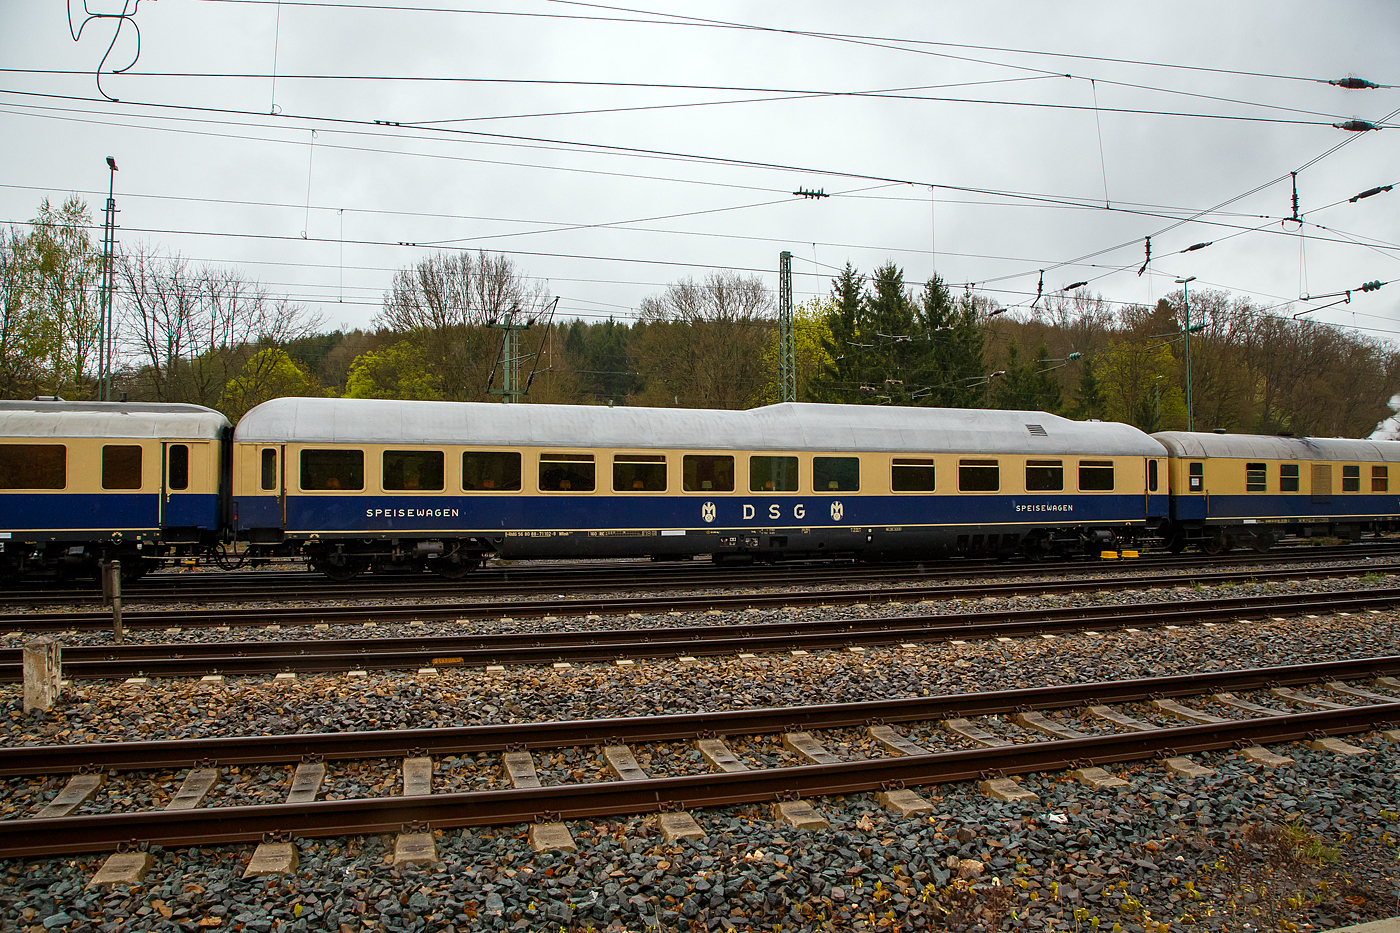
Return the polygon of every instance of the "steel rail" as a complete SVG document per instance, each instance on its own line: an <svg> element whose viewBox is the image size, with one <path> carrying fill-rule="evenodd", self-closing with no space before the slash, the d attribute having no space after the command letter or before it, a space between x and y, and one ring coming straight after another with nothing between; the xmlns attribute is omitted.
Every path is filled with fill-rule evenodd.
<svg viewBox="0 0 1400 933"><path fill-rule="evenodd" d="M1373 573L1400 573L1400 563L1365 567L1298 568L1199 573L1187 578L1175 573L1166 575L869 588L776 593L750 593L602 599L565 598L492 602L373 606L351 605L124 611L123 622L128 629L183 627L350 624L366 621L390 622L500 618L534 618L553 615L648 613L690 611L823 606L896 599L958 599L1021 595L1049 595L1110 589L1179 586L1194 582L1206 585L1286 579L1341 578ZM0 629L25 632L103 630L111 626L110 614L98 611L81 612L0 614Z"/></svg>
<svg viewBox="0 0 1400 933"><path fill-rule="evenodd" d="M0 821L0 858L35 857L112 850L135 839L167 847L220 845L261 840L271 832L306 838L527 823L539 820L587 819L683 808L730 806L785 799L794 794L811 797L970 780L990 772L1013 774L1140 760L1164 754L1188 754L1256 744L1294 741L1320 734L1344 734L1369 730L1378 722L1400 716L1400 702L1236 721L1007 746L774 769L507 790L287 804Z"/></svg>
<svg viewBox="0 0 1400 933"><path fill-rule="evenodd" d="M284 672L325 673L359 669L410 669L426 667L525 664L727 654L828 649L961 639L1023 636L1095 629L1146 628L1211 621L1235 621L1245 614L1356 611L1400 604L1400 589L1225 598L1213 600L932 615L915 615L864 619L810 620L683 627L354 639L89 646L64 648L61 662L67 678L113 679L137 676L190 677L210 674L249 675ZM0 651L0 682L17 682L22 676L21 649L4 649Z"/></svg>
<svg viewBox="0 0 1400 933"><path fill-rule="evenodd" d="M460 598L464 596L534 595L543 592L605 592L619 589L648 590L742 585L747 587L823 582L838 572L845 582L901 581L910 579L937 580L987 573L1006 575L1074 574L1096 569L1181 569L1324 559L1372 560L1400 555L1400 545L1389 543L1325 548L1299 546L1282 551L1227 555L1145 556L1121 566L1091 558L1038 562L963 559L870 565L850 562L795 563L717 569L705 563L593 562L600 566L556 565L496 568L478 571L462 581L448 581L430 574L388 574L337 584L313 574L282 571L187 575L168 573L144 578L125 587L127 602L169 602L198 600L309 599ZM48 586L0 591L0 599L11 604L68 604L90 602L98 597L92 588L57 582Z"/></svg>
<svg viewBox="0 0 1400 933"><path fill-rule="evenodd" d="M95 771L165 770L194 766L238 766L314 759L341 760L429 755L461 755L521 748L553 748L613 743L683 741L710 735L749 735L808 729L819 730L966 716L1000 715L1025 710L1047 710L1293 685L1350 680L1400 673L1400 655L1130 680L1024 688L1002 691L891 699L796 707L778 707L604 719L509 723L444 728L242 736L135 742L11 746L0 757L0 778Z"/></svg>

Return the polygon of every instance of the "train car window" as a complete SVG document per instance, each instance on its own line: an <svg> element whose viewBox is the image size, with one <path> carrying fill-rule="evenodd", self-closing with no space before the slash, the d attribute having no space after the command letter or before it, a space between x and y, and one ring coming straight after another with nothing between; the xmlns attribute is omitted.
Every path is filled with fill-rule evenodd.
<svg viewBox="0 0 1400 933"><path fill-rule="evenodd" d="M1028 460L1026 466L1026 491L1059 491L1064 489L1064 475L1063 462L1058 460Z"/></svg>
<svg viewBox="0 0 1400 933"><path fill-rule="evenodd" d="M1267 492L1267 464L1260 462L1248 462L1246 466L1246 492Z"/></svg>
<svg viewBox="0 0 1400 933"><path fill-rule="evenodd" d="M382 484L385 491L439 491L444 489L445 457L443 451L427 450L385 450L382 459Z"/></svg>
<svg viewBox="0 0 1400 933"><path fill-rule="evenodd" d="M569 491L578 492L593 491L595 487L595 470L594 455L588 454L541 453L539 465L539 488L543 491Z"/></svg>
<svg viewBox="0 0 1400 933"><path fill-rule="evenodd" d="M174 490L186 490L189 485L189 446L184 444L171 444L168 448L167 488Z"/></svg>
<svg viewBox="0 0 1400 933"><path fill-rule="evenodd" d="M735 487L735 465L733 456L721 455L685 455L683 459L683 490L689 492L732 492Z"/></svg>
<svg viewBox="0 0 1400 933"><path fill-rule="evenodd" d="M935 461L931 458L893 458L891 470L891 489L897 492L931 492L935 490Z"/></svg>
<svg viewBox="0 0 1400 933"><path fill-rule="evenodd" d="M857 457L815 457L813 465L813 491L819 493L825 491L858 491L860 487L860 463Z"/></svg>
<svg viewBox="0 0 1400 933"><path fill-rule="evenodd" d="M8 444L0 446L0 489L62 489L66 487L66 445L55 445Z"/></svg>
<svg viewBox="0 0 1400 933"><path fill-rule="evenodd" d="M522 487L521 454L517 452L497 451L469 451L463 453L462 480L464 490L519 491Z"/></svg>
<svg viewBox="0 0 1400 933"><path fill-rule="evenodd" d="M277 463L277 450L273 448L263 448L260 455L260 485L262 490L275 490L278 486Z"/></svg>
<svg viewBox="0 0 1400 933"><path fill-rule="evenodd" d="M1189 463L1188 488L1188 492L1199 492L1203 491L1203 463Z"/></svg>
<svg viewBox="0 0 1400 933"><path fill-rule="evenodd" d="M303 490L326 490L343 491L364 489L364 453L360 450L328 449L303 449L300 454L300 485Z"/></svg>
<svg viewBox="0 0 1400 933"><path fill-rule="evenodd" d="M1280 464L1280 492L1298 492L1300 487L1299 465L1295 463Z"/></svg>
<svg viewBox="0 0 1400 933"><path fill-rule="evenodd" d="M1158 489L1158 460L1148 460L1148 492L1156 492Z"/></svg>
<svg viewBox="0 0 1400 933"><path fill-rule="evenodd" d="M619 454L614 456L613 471L613 491L665 491L667 487L667 468L665 455L653 455Z"/></svg>
<svg viewBox="0 0 1400 933"><path fill-rule="evenodd" d="M1099 461L1081 460L1079 464L1079 491L1110 491L1114 489L1114 467L1112 461Z"/></svg>
<svg viewBox="0 0 1400 933"><path fill-rule="evenodd" d="M798 491L798 459L794 457L766 456L751 456L750 461L750 491L789 492Z"/></svg>
<svg viewBox="0 0 1400 933"><path fill-rule="evenodd" d="M1360 465L1344 465L1342 468L1342 492L1359 492L1361 483L1360 478Z"/></svg>
<svg viewBox="0 0 1400 933"><path fill-rule="evenodd" d="M999 465L997 460L969 460L959 460L959 490L967 492L999 491Z"/></svg>
<svg viewBox="0 0 1400 933"><path fill-rule="evenodd" d="M102 489L139 489L141 485L141 447L134 445L104 445L102 449Z"/></svg>
<svg viewBox="0 0 1400 933"><path fill-rule="evenodd" d="M1388 466L1372 466L1372 480L1371 484L1372 492L1388 492Z"/></svg>

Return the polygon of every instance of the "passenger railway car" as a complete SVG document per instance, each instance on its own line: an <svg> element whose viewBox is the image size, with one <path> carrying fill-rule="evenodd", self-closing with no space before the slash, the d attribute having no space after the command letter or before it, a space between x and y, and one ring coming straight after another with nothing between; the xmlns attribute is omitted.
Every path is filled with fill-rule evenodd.
<svg viewBox="0 0 1400 933"><path fill-rule="evenodd" d="M1170 548L1177 551L1192 543L1213 554L1239 544L1264 549L1284 535L1325 535L1356 539L1364 532L1390 531L1400 525L1400 442L1345 439L1296 438L1204 433L1164 432L1153 435L1170 452Z"/></svg>
<svg viewBox="0 0 1400 933"><path fill-rule="evenodd" d="M862 557L930 555L1083 552L1129 543L1167 519L1166 451L1158 441L1126 424L1074 421L1038 412L869 407L785 403L747 411L724 411L337 399L280 398L247 412L233 434L232 534L261 554L303 553L326 574L345 580L368 568L427 566L449 577L462 576L489 554L509 558L649 555L661 559L703 554L739 560L812 555Z"/></svg>
<svg viewBox="0 0 1400 933"><path fill-rule="evenodd" d="M92 573L100 559L119 558L128 578L152 568L155 558L180 553L196 554L219 543L225 526L222 492L226 482L224 449L232 426L222 414L196 405L43 401L0 401L0 542L5 573L63 572Z"/></svg>

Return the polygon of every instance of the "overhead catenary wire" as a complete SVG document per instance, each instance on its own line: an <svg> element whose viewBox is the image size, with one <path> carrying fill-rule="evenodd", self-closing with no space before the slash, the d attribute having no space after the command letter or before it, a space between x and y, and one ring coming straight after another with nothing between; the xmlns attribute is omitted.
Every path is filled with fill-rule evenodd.
<svg viewBox="0 0 1400 933"><path fill-rule="evenodd" d="M275 70L270 74L251 72L122 72L126 78L164 78L226 80L270 80L275 84L278 80L427 83L473 83L554 87L574 87L582 89L615 88L660 91L706 91L766 95L760 97L480 115L431 119L384 120L385 126L424 127L461 123L571 116L613 114L659 110L769 103L822 98L861 98L894 101L1039 107L1092 111L1097 119L1100 112L1223 119L1265 120L1269 118L1224 114L1197 114L1179 111L1099 108L1095 86L1101 83L1319 118L1304 124L1340 127L1338 113L1207 95L1067 74L1040 74L1022 77L864 90L847 90L662 83L658 82L499 78L459 76L277 74ZM1082 77L1093 86L1095 103L1091 106L977 98L934 97L912 92L962 87L975 87ZM0 68L0 74L61 76L91 73L64 69ZM281 115L281 109L274 104L268 115Z"/></svg>
<svg viewBox="0 0 1400 933"><path fill-rule="evenodd" d="M580 226L583 227L591 227L595 224L587 224L587 226ZM1042 266L1044 265L1043 261L1036 264ZM309 198L307 208L309 213ZM513 235L519 235L517 234L510 234ZM602 226L599 223L598 226Z"/></svg>

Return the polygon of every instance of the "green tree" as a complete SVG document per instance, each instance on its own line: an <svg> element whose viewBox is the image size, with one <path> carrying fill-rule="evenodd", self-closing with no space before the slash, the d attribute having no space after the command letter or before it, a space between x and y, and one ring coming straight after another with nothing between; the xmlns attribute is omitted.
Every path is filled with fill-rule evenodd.
<svg viewBox="0 0 1400 933"><path fill-rule="evenodd" d="M405 339L379 351L369 351L357 357L351 365L345 393L347 398L373 398L434 400L442 398L435 379L429 375L429 368L418 346Z"/></svg>
<svg viewBox="0 0 1400 933"><path fill-rule="evenodd" d="M236 377L226 385L218 407L231 420L236 422L251 408L272 398L316 396L322 394L313 376L300 366L281 348L271 347L258 352L248 359Z"/></svg>
<svg viewBox="0 0 1400 933"><path fill-rule="evenodd" d="M848 262L840 276L832 281L831 302L825 306L824 313L827 335L822 338L822 354L825 358L821 370L814 379L813 393L817 400L833 402L862 402L860 387L864 347L857 346L860 336L858 324L863 302L864 277Z"/></svg>
<svg viewBox="0 0 1400 933"><path fill-rule="evenodd" d="M824 296L799 304L793 311L793 346L796 369L797 401L818 401L816 383L831 362L826 349L830 341L829 321L835 302L831 296ZM764 370L769 376L758 401L761 405L781 402L779 335L775 328L764 350Z"/></svg>
<svg viewBox="0 0 1400 933"><path fill-rule="evenodd" d="M0 393L11 398L35 394L43 383L44 365L50 354L43 336L42 320L37 307L29 301L26 253L23 238L15 229L0 231Z"/></svg>
<svg viewBox="0 0 1400 933"><path fill-rule="evenodd" d="M30 269L30 301L35 304L43 322L43 339L49 353L48 373L55 393L84 394L88 364L97 351L100 338L100 310L98 288L101 271L101 256L93 244L88 230L91 220L86 204L73 194L57 209L46 199L42 202L26 244Z"/></svg>
<svg viewBox="0 0 1400 933"><path fill-rule="evenodd" d="M918 318L917 307L905 284L902 270L891 262L877 268L871 277L863 304L860 327L862 344L868 347L861 391L872 394L879 400L907 405L911 393L924 383L929 373L929 342Z"/></svg>
<svg viewBox="0 0 1400 933"><path fill-rule="evenodd" d="M1105 396L1108 420L1128 422L1146 430L1183 430L1186 424L1184 394L1176 381L1177 365L1167 345L1116 339L1096 359L1096 368L1100 369Z"/></svg>
<svg viewBox="0 0 1400 933"><path fill-rule="evenodd" d="M564 353L570 367L577 376L580 395L599 402L614 400L620 402L641 389L641 375L631 368L629 350L634 333L632 328L610 318L604 322L591 324L576 320L562 328Z"/></svg>
<svg viewBox="0 0 1400 933"><path fill-rule="evenodd" d="M1017 343L1013 342L1008 346L1008 362L1003 374L992 382L992 399L994 407L1005 410L1025 410L1058 413L1063 403L1062 392L1058 378L1053 374L1047 342L1042 338L1035 350L1032 359L1023 359Z"/></svg>
<svg viewBox="0 0 1400 933"><path fill-rule="evenodd" d="M928 400L923 403L939 407L972 408L986 404L986 364L985 359L986 327L980 310L970 291L955 302L941 277L935 276L925 284L921 300L921 323L929 341L931 365L927 367L925 378L929 384Z"/></svg>
<svg viewBox="0 0 1400 933"><path fill-rule="evenodd" d="M0 389L7 394L59 394L72 399L88 395L93 387L89 368L98 346L100 257L87 230L91 221L85 203L73 195L56 208L45 198L27 234L22 236L13 229L0 238Z"/></svg>
<svg viewBox="0 0 1400 933"><path fill-rule="evenodd" d="M1105 419L1109 402L1097 375L1097 367L1093 358L1083 360L1081 366L1080 377L1075 401L1068 415L1076 420Z"/></svg>

